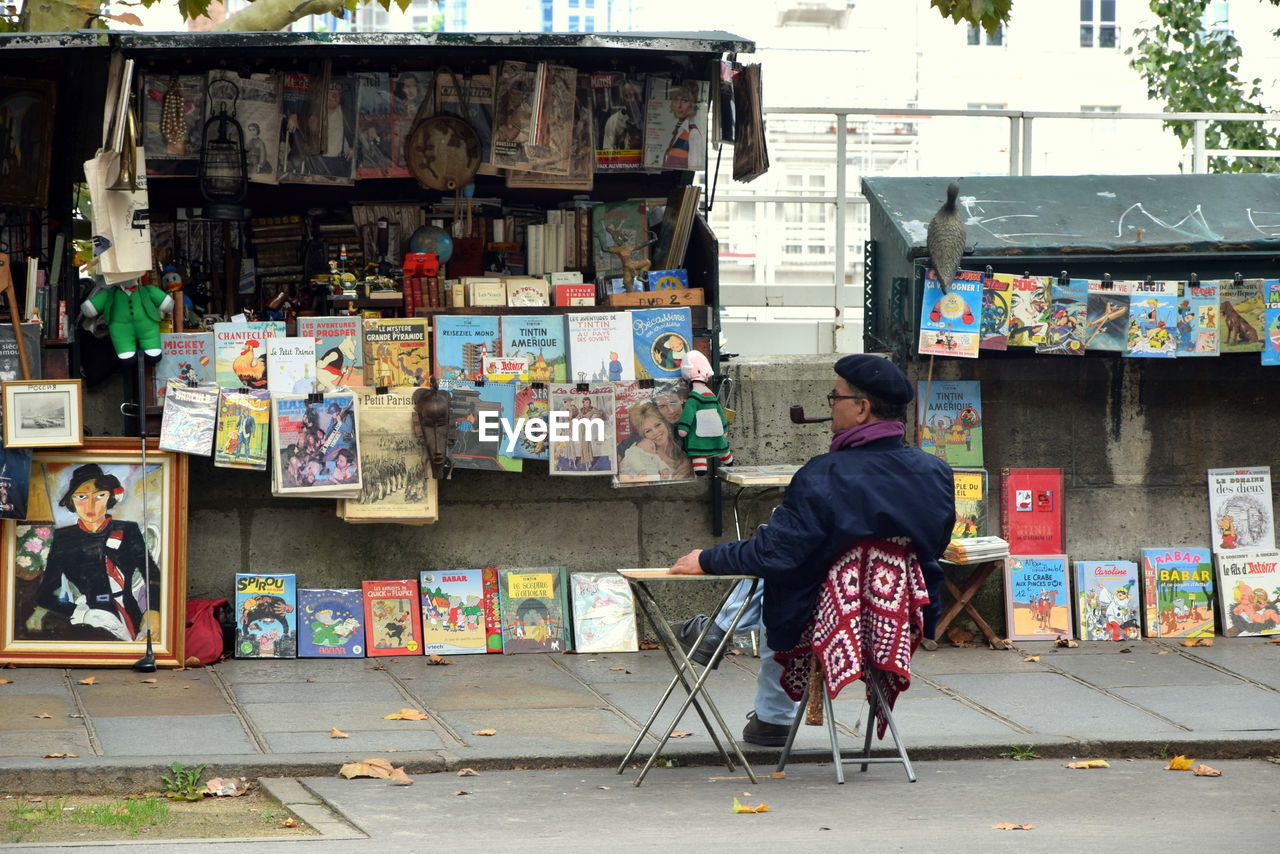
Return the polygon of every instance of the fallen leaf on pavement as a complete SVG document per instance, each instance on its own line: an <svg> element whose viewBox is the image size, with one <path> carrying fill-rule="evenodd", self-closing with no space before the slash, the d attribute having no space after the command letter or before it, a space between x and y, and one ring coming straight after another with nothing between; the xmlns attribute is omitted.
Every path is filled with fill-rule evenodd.
<svg viewBox="0 0 1280 854"><path fill-rule="evenodd" d="M385 752L391 753L398 752L398 749L393 748L389 748L384 751Z"/></svg>
<svg viewBox="0 0 1280 854"><path fill-rule="evenodd" d="M457 776L461 777L472 776L479 776L478 772L473 769L468 767L462 769L457 772Z"/></svg>
<svg viewBox="0 0 1280 854"><path fill-rule="evenodd" d="M1028 656L1024 658L1024 662L1039 662L1042 658L1038 655L1031 655L1033 656Z"/></svg>
<svg viewBox="0 0 1280 854"><path fill-rule="evenodd" d="M1163 770L1172 770L1179 771L1190 770L1192 767L1193 760L1189 759L1183 755L1176 755Z"/></svg>
<svg viewBox="0 0 1280 854"><path fill-rule="evenodd" d="M1091 760L1066 763L1065 767L1073 769L1111 768L1110 764L1106 760L1099 759L1095 760Z"/></svg>
<svg viewBox="0 0 1280 854"><path fill-rule="evenodd" d="M609 786L605 786L601 785L603 786L599 786L596 788L603 790L609 790L612 788Z"/></svg>
<svg viewBox="0 0 1280 854"><path fill-rule="evenodd" d="M6 679L0 679L0 684L12 684L12 680Z"/></svg>
<svg viewBox="0 0 1280 854"><path fill-rule="evenodd" d="M93 685L97 684L96 677L91 676L81 680L80 679L78 684L89 685Z"/></svg>
<svg viewBox="0 0 1280 854"><path fill-rule="evenodd" d="M71 753L51 753L44 756L43 758L51 758L55 759L66 758L78 758L77 754Z"/></svg>
<svg viewBox="0 0 1280 854"><path fill-rule="evenodd" d="M1034 824L1018 824L1006 822L1003 822L996 825L994 825L992 829L1005 830L1030 830L1034 828Z"/></svg>
<svg viewBox="0 0 1280 854"><path fill-rule="evenodd" d="M153 684L159 681L155 678L148 678L139 681L142 683L147 684Z"/></svg>
<svg viewBox="0 0 1280 854"><path fill-rule="evenodd" d="M394 784L406 786L413 785L415 780L409 777L402 767L394 769L388 779Z"/></svg>
<svg viewBox="0 0 1280 854"><path fill-rule="evenodd" d="M84 716L81 714L72 714L68 716L69 718L78 719L83 719Z"/></svg>
<svg viewBox="0 0 1280 854"><path fill-rule="evenodd" d="M785 779L786 777L785 771L775 771L770 774L770 779Z"/></svg>
<svg viewBox="0 0 1280 854"><path fill-rule="evenodd" d="M386 715L382 719L389 720L405 720L416 721L427 720L429 716L420 711L409 708L404 708L398 712Z"/></svg>
<svg viewBox="0 0 1280 854"><path fill-rule="evenodd" d="M1055 641L1055 646L1063 648L1075 648L1079 646L1078 642L1073 639L1066 637L1058 637Z"/></svg>
<svg viewBox="0 0 1280 854"><path fill-rule="evenodd" d="M654 650L659 648L659 644L652 642L647 641L643 641L638 644L640 650Z"/></svg>
<svg viewBox="0 0 1280 854"><path fill-rule="evenodd" d="M612 671L624 671L626 668L623 666L618 666L609 668Z"/></svg>
<svg viewBox="0 0 1280 854"><path fill-rule="evenodd" d="M337 739L345 738L349 738L349 734L342 731L336 728L331 728L330 737Z"/></svg>
<svg viewBox="0 0 1280 854"><path fill-rule="evenodd" d="M1277 635L1270 638L1269 643L1276 644L1280 644L1280 635Z"/></svg>
<svg viewBox="0 0 1280 854"><path fill-rule="evenodd" d="M38 719L49 719L52 717L50 714L41 712L32 716Z"/></svg>
<svg viewBox="0 0 1280 854"><path fill-rule="evenodd" d="M973 633L958 627L953 627L948 630L946 635L948 640L954 645L959 646L971 642L974 637Z"/></svg>
<svg viewBox="0 0 1280 854"><path fill-rule="evenodd" d="M753 807L740 803L737 797L733 797L733 803L732 812L736 814L755 814L770 811L770 807L763 802Z"/></svg>
<svg viewBox="0 0 1280 854"><path fill-rule="evenodd" d="M194 656L188 656L184 662L184 669L198 667L202 666L200 659Z"/></svg>
<svg viewBox="0 0 1280 854"><path fill-rule="evenodd" d="M1169 654L1170 650L1158 650L1155 654L1159 655L1168 654Z"/></svg>
<svg viewBox="0 0 1280 854"><path fill-rule="evenodd" d="M296 828L300 827L299 822L290 815L282 820L279 826L283 828Z"/></svg>
<svg viewBox="0 0 1280 854"><path fill-rule="evenodd" d="M461 796L470 795L471 793L463 790L459 790L452 793L455 796Z"/></svg>
<svg viewBox="0 0 1280 854"><path fill-rule="evenodd" d="M1183 640L1181 645L1185 647L1195 647L1202 646L1209 647L1213 646L1213 638L1205 637L1189 637Z"/></svg>
<svg viewBox="0 0 1280 854"><path fill-rule="evenodd" d="M989 641L989 648L993 650L1009 650L1013 648L1013 643L1010 639L1005 638L992 641Z"/></svg>
<svg viewBox="0 0 1280 854"><path fill-rule="evenodd" d="M483 729L481 730L474 731L470 734L477 736L491 736L496 735L496 729Z"/></svg>
<svg viewBox="0 0 1280 854"><path fill-rule="evenodd" d="M1207 765L1202 764L1195 767L1193 770L1194 776L1203 776L1216 777L1221 776L1222 772Z"/></svg>
<svg viewBox="0 0 1280 854"><path fill-rule="evenodd" d="M207 782L204 792L206 796L225 797L238 797L248 794L251 788L251 783L247 778L241 777L224 778L216 777Z"/></svg>
<svg viewBox="0 0 1280 854"><path fill-rule="evenodd" d="M410 785L414 782L407 776L402 768L394 767L388 760L380 758L371 758L352 763L344 764L338 773L348 779L356 777L369 777L385 779L405 785Z"/></svg>
<svg viewBox="0 0 1280 854"><path fill-rule="evenodd" d="M670 738L685 738L690 737L693 733L678 731L672 731Z"/></svg>
<svg viewBox="0 0 1280 854"><path fill-rule="evenodd" d="M453 661L437 654L432 654L428 656L428 665L450 665L454 663Z"/></svg>

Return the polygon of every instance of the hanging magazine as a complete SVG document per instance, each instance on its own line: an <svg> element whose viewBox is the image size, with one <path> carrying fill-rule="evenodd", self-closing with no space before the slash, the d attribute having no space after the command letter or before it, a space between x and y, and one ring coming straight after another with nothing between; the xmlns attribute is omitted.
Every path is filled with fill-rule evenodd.
<svg viewBox="0 0 1280 854"><path fill-rule="evenodd" d="M611 383L581 384L552 384L550 388L550 408L552 413L566 413L568 421L560 436L553 432L551 439L550 475L609 475L617 472L617 457L614 396Z"/></svg>
<svg viewBox="0 0 1280 854"><path fill-rule="evenodd" d="M706 81L690 79L678 83L667 77L649 76L648 81L644 158L644 166L652 168L690 170L700 170L706 167L706 135L708 107L708 85Z"/></svg>
<svg viewBox="0 0 1280 854"><path fill-rule="evenodd" d="M270 399L267 390L240 390L223 387L220 391L214 458L214 466L263 470L267 468L267 449L270 430Z"/></svg>
<svg viewBox="0 0 1280 854"><path fill-rule="evenodd" d="M219 393L218 387L210 385L192 387L177 381L171 381L165 393L159 447L166 450L208 457L212 455L217 416Z"/></svg>
<svg viewBox="0 0 1280 854"><path fill-rule="evenodd" d="M481 163L477 174L488 175L498 175L498 169L492 165L492 143L493 135L495 86L493 73L487 73L455 76L449 73L437 74L435 78L436 107L439 114L451 115L464 119L476 132L481 142ZM460 85L465 91L465 108L463 95L457 91Z"/></svg>
<svg viewBox="0 0 1280 854"><path fill-rule="evenodd" d="M273 444L273 494L282 495L356 497L361 487L361 462L356 436L356 403L354 393L344 392L324 395L272 395L271 400Z"/></svg>
<svg viewBox="0 0 1280 854"><path fill-rule="evenodd" d="M250 182L273 184L279 183L279 156L281 108L280 78L274 74L253 74L246 77L234 71L218 69L209 72L208 81L212 95L206 99L206 118L216 116L225 105L229 116L233 113L243 132L247 177ZM215 97L223 89L212 85L217 81L229 81L238 88L238 96L232 104L226 99Z"/></svg>

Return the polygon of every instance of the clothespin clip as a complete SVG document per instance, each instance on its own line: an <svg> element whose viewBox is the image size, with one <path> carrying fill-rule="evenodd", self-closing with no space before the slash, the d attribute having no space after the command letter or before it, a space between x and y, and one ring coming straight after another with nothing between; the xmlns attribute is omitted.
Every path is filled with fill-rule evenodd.
<svg viewBox="0 0 1280 854"><path fill-rule="evenodd" d="M643 389L651 389L655 387L656 382L654 378L650 377L651 378L641 378L639 381L639 387Z"/></svg>
<svg viewBox="0 0 1280 854"><path fill-rule="evenodd" d="M589 391L589 383L584 382L580 382L576 384L576 391L581 393L585 393Z"/></svg>
<svg viewBox="0 0 1280 854"><path fill-rule="evenodd" d="M545 390L547 386L545 383L539 381L530 383L530 388L534 390Z"/></svg>
<svg viewBox="0 0 1280 854"><path fill-rule="evenodd" d="M251 395L252 391L251 389L245 386L241 386L239 389L239 393L243 395Z"/></svg>
<svg viewBox="0 0 1280 854"><path fill-rule="evenodd" d="M376 386L374 390L376 395L380 396L385 395L389 393L389 387L384 385Z"/></svg>
<svg viewBox="0 0 1280 854"><path fill-rule="evenodd" d="M1144 282L1149 285L1153 284L1154 280L1152 275L1148 274L1145 278Z"/></svg>
<svg viewBox="0 0 1280 854"><path fill-rule="evenodd" d="M484 387L486 380L482 377L474 380L474 385L476 388L480 388Z"/></svg>
<svg viewBox="0 0 1280 854"><path fill-rule="evenodd" d="M1236 272L1233 277L1234 284L1239 285L1243 283L1244 278L1242 273Z"/></svg>
<svg viewBox="0 0 1280 854"><path fill-rule="evenodd" d="M307 395L307 403L310 405L316 405L323 404L324 400L324 396L322 392L312 392Z"/></svg>
<svg viewBox="0 0 1280 854"><path fill-rule="evenodd" d="M986 265L984 272L984 278L990 278L994 276L994 270L992 265Z"/></svg>
<svg viewBox="0 0 1280 854"><path fill-rule="evenodd" d="M1190 273L1188 280L1190 285L1194 287L1199 285L1199 278L1197 273Z"/></svg>
<svg viewBox="0 0 1280 854"><path fill-rule="evenodd" d="M1064 270L1059 273L1057 283L1064 286L1069 284L1069 278L1068 271Z"/></svg>

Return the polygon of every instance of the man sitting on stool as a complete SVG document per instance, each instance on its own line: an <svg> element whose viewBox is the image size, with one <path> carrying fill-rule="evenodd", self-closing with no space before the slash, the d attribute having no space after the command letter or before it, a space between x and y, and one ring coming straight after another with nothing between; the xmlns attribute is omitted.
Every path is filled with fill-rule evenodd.
<svg viewBox="0 0 1280 854"><path fill-rule="evenodd" d="M945 462L903 442L905 406L914 398L909 381L897 366L881 356L859 354L842 357L835 363L835 389L828 395L834 436L829 452L813 458L794 475L782 503L751 538L688 552L671 567L672 574L750 575L762 578L763 599L749 607L740 626L763 626L755 706L742 735L744 741L761 746L783 747L797 706L780 686L781 665L774 661L773 651L795 647L817 604L820 588L834 560L863 538L907 536L914 545L929 590L930 604L924 615L924 637L931 638L941 613L943 574L938 562L951 538L955 514L952 470ZM747 582L741 583L692 657L705 665L746 592ZM708 618L702 614L674 628L688 649Z"/></svg>

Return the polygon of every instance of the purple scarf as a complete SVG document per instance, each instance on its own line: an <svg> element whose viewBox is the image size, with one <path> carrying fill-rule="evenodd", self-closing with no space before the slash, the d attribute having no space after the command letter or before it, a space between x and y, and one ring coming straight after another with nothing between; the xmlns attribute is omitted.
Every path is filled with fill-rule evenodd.
<svg viewBox="0 0 1280 854"><path fill-rule="evenodd" d="M905 429L903 423L898 421L874 421L869 423L849 428L835 435L828 449L833 452L845 448L856 447L879 439L893 436L900 437L905 436Z"/></svg>

